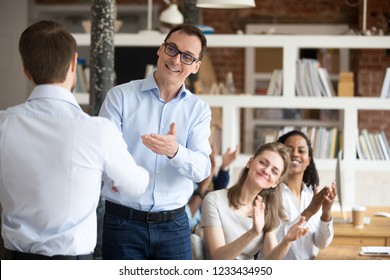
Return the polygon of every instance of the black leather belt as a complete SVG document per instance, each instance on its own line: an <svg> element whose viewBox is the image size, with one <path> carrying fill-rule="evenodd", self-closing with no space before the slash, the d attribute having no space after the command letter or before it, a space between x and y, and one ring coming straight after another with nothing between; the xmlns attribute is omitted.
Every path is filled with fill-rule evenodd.
<svg viewBox="0 0 390 280"><path fill-rule="evenodd" d="M167 211L155 212L149 212L141 211L121 205L116 204L109 201L106 201L105 205L105 209L106 213L118 216L125 219L141 221L147 223L156 223L167 222L172 220L176 218L177 216L185 211L185 206L177 209Z"/></svg>
<svg viewBox="0 0 390 280"><path fill-rule="evenodd" d="M10 260L91 260L93 259L93 254L83 255L70 256L66 255L59 255L49 256L38 254L31 253L27 253L16 251L5 249L5 259Z"/></svg>

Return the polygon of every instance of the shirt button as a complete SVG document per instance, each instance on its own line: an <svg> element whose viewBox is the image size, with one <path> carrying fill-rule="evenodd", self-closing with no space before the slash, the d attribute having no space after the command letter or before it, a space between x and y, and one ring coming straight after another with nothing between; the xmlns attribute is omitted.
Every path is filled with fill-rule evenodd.
<svg viewBox="0 0 390 280"><path fill-rule="evenodd" d="M160 126L164 129L165 127L165 125Z"/></svg>

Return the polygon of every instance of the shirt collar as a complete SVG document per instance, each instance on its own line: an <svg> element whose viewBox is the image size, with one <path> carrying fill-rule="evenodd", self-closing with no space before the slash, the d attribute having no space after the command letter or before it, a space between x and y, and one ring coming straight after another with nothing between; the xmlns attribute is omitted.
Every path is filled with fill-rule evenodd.
<svg viewBox="0 0 390 280"><path fill-rule="evenodd" d="M156 71L154 71L154 72L145 78L143 82L141 90L144 92L148 91L152 91L154 93L159 93L159 89L155 80L154 75ZM181 86L178 96L173 100L181 99L185 98L191 95L192 93L186 89L185 84L183 84L182 87Z"/></svg>
<svg viewBox="0 0 390 280"><path fill-rule="evenodd" d="M311 188L307 187L307 186L303 181L302 184L301 193L304 192L310 192L311 190ZM284 182L282 182L281 185L284 191L288 191L290 190L286 183Z"/></svg>
<svg viewBox="0 0 390 280"><path fill-rule="evenodd" d="M34 88L28 99L28 101L36 99L53 99L62 100L73 105L74 106L79 109L82 110L80 106L77 102L75 96L69 91L62 87L55 85L48 84L44 85L39 85Z"/></svg>

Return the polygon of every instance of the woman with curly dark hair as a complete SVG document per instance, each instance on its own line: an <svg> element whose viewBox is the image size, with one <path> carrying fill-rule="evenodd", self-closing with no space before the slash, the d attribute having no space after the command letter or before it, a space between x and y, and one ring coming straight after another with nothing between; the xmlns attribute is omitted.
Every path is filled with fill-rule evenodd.
<svg viewBox="0 0 390 280"><path fill-rule="evenodd" d="M284 181L282 187L283 205L290 222L284 223L278 228L277 233L278 239L282 239L290 227L302 216L304 216L310 233L293 243L284 259L313 259L320 249L324 248L330 245L334 234L331 210L336 194L336 187L334 181L330 187L326 186L319 191L319 178L313 157L313 151L309 138L302 132L297 130L293 130L279 137L278 142L285 144L290 150L291 165L289 174Z"/></svg>

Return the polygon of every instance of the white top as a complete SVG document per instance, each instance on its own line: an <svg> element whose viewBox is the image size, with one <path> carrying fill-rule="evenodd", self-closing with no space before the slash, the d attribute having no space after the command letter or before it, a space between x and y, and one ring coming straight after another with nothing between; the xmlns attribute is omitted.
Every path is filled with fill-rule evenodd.
<svg viewBox="0 0 390 280"><path fill-rule="evenodd" d="M210 192L205 196L202 207L202 215L201 226L204 227L208 226L217 227L222 227L224 234L226 244L230 243L238 238L253 227L253 218L245 217L236 213L233 208L229 207L228 198L227 196L228 190L226 189L219 190ZM252 241L241 253L236 259L243 260L253 260L255 254L259 251L262 234L261 234Z"/></svg>
<svg viewBox="0 0 390 280"><path fill-rule="evenodd" d="M291 259L296 260L303 260L314 259L320 249L328 247L332 241L334 233L333 224L333 220L324 223L321 219L322 212L321 209L307 221L305 226L309 228L309 233L306 235L293 242L287 254L284 259L287 260ZM293 195L287 185L281 184L283 195L283 205L285 208L287 217L292 222L281 224L276 231L279 243L284 237L287 232L292 225L298 222L302 212L308 207L314 194L313 189L304 184L301 193L301 201L299 209L297 207L294 201Z"/></svg>
<svg viewBox="0 0 390 280"><path fill-rule="evenodd" d="M136 165L135 161L127 151L127 147L119 131L109 120L98 117L91 117L83 112L72 94L64 88L52 85L42 85L35 88L27 102L0 112L0 200L3 210L2 223L2 235L7 249L50 256L55 255L76 255L93 253L97 238L97 225L96 210L100 194L102 172L105 171L109 177L113 179L119 190L124 196L140 196L147 187L149 178L147 171Z"/></svg>

